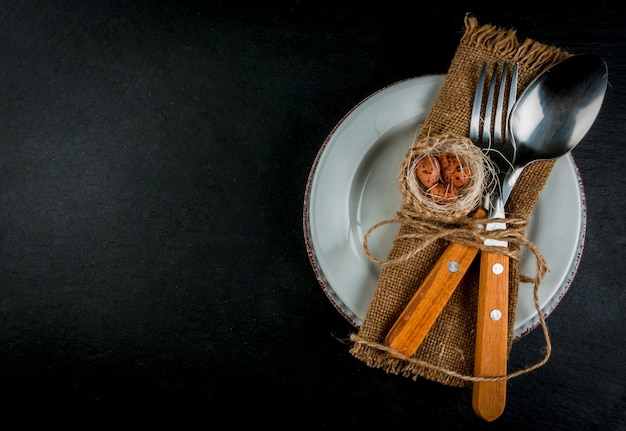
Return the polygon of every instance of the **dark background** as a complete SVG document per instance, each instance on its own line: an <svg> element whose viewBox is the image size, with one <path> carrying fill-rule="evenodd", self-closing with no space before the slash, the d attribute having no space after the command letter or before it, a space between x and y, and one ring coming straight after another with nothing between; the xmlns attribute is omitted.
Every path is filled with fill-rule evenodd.
<svg viewBox="0 0 626 431"><path fill-rule="evenodd" d="M498 2L460 1L417 3L306 2L82 1L1 1L0 8L0 409L2 420L92 429L109 425L201 429L237 425L330 428L441 429L626 430L624 244L626 133L624 110L626 103L626 7L600 2ZM319 148L336 123L358 102L387 85L419 75L445 73L461 37L465 13L476 15L479 23L517 29L520 39L528 37L575 53L594 52L608 63L610 83L600 117L574 154L584 182L588 211L587 241L577 275L566 296L547 320L554 351L546 366L509 382L507 411L495 422L487 425L471 411L471 390L447 387L425 380L414 381L368 367L349 354L351 327L326 298L313 273L304 244L302 216L306 180ZM510 366L516 370L539 361L545 340L536 330L514 345Z"/></svg>

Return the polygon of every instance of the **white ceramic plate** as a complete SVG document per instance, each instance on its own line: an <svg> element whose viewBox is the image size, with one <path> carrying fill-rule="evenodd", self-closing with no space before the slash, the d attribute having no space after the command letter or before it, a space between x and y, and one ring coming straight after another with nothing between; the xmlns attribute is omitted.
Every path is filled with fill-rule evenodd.
<svg viewBox="0 0 626 431"><path fill-rule="evenodd" d="M399 208L402 200L397 181L397 176L403 157L412 143L416 132L430 110L444 81L445 75L430 75L405 80L381 89L358 104L336 125L323 144L313 164L306 187L303 220L305 241L311 264L322 289L336 309L357 329L362 323L373 296L381 268L368 260L361 243L367 230L377 222L391 218ZM549 269L540 286L539 297L543 313L549 316L567 291L575 275L584 245L586 226L586 210L583 185L572 154L568 154L557 162L530 217L527 236L539 249L547 261ZM514 332L516 340L539 325L538 314L534 306L532 284L521 284L519 293ZM380 227L370 238L369 248L373 254L381 259L385 257L399 228L398 223ZM527 250L522 249L520 272L531 276L535 275L535 259Z"/></svg>

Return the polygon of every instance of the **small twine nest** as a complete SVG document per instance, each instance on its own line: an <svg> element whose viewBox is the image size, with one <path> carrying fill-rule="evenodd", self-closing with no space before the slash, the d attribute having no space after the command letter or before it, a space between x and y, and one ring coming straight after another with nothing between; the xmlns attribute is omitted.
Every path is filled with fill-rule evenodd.
<svg viewBox="0 0 626 431"><path fill-rule="evenodd" d="M488 156L467 137L449 133L436 136L427 136L415 141L405 156L398 178L405 205L429 218L440 219L450 221L465 216L479 205L485 192L489 193L497 184L496 169ZM453 201L443 204L435 201L427 188L420 181L417 174L417 164L423 157L432 156L436 158L447 153L453 155L463 162L469 169L469 177L467 183L457 189L458 195Z"/></svg>

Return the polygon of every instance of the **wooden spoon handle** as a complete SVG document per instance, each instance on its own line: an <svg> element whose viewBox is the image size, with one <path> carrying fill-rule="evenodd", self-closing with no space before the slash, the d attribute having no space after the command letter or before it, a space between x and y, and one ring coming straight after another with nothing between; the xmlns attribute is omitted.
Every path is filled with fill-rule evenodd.
<svg viewBox="0 0 626 431"><path fill-rule="evenodd" d="M398 318L385 338L385 344L408 357L413 356L429 331L478 253L478 249L473 247L456 243L450 243L431 270Z"/></svg>
<svg viewBox="0 0 626 431"><path fill-rule="evenodd" d="M509 281L509 257L491 252L481 252L476 335L476 344L474 370L475 376L484 377L500 377L507 375L508 343L508 311L509 301L508 297ZM488 422L493 421L503 413L506 403L506 380L490 382L474 382L473 386L472 401L473 408L477 415Z"/></svg>

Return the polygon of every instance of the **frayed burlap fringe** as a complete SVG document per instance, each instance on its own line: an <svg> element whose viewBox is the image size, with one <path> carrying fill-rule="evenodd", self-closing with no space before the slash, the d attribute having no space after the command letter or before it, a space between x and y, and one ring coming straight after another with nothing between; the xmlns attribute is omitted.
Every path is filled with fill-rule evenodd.
<svg viewBox="0 0 626 431"><path fill-rule="evenodd" d="M478 259L470 268L414 356L402 359L392 357L383 343L384 338L431 268L450 241L467 242L478 241L469 230L445 223L437 225L405 212L403 216L392 221L400 223L400 229L386 258L381 260L382 268L370 307L357 333L352 335L351 354L371 367L381 368L387 372L415 379L422 377L451 386L469 386L472 380L482 378L473 374L473 366L477 304ZM516 31L501 29L491 25L479 25L476 19L468 15L465 19L465 30L452 60L442 87L422 127L416 135L416 139L450 133L468 136L474 90L483 62L492 68L494 63L517 62L519 66L518 89L520 93L543 69L571 55L555 47L544 45L529 39L519 43ZM507 252L511 258L509 277L509 350L512 344L519 283L529 281L519 273L519 254L521 246L531 246L523 236L528 218L538 199L555 162L555 160L534 162L523 171L507 203L508 234L518 235ZM551 347L545 322L536 298L539 284L535 282L535 300L547 344L544 359L528 369L494 379L504 379L524 373L544 364L550 355ZM541 279L542 271L538 266L537 281Z"/></svg>
<svg viewBox="0 0 626 431"><path fill-rule="evenodd" d="M542 70L546 64L552 64L560 61L563 57L563 52L542 44L531 39L527 39L522 42L518 40L516 29L511 29L505 30L492 25L485 25L479 26L478 21L473 17L468 14L465 18L466 30L460 44L464 44L470 47L482 48L493 51L495 55L505 57L511 62L518 62L521 66L534 70Z"/></svg>

